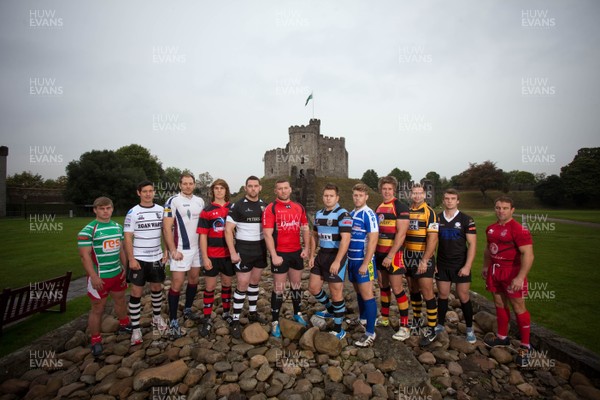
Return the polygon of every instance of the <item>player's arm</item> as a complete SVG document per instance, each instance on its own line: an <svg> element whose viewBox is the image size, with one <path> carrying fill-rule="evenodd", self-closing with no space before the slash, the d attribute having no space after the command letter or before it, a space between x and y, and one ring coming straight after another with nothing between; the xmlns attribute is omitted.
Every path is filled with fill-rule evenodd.
<svg viewBox="0 0 600 400"><path fill-rule="evenodd" d="M318 239L318 234L316 230L315 231L314 229L310 235L310 239L309 241L310 245L309 266L311 269L314 265L314 260L316 256L316 251Z"/></svg>
<svg viewBox="0 0 600 400"><path fill-rule="evenodd" d="M459 276L466 276L470 273L472 266L476 253L476 245L477 241L476 234L471 233L466 235L467 245L467 255L466 260L464 265L459 272Z"/></svg>
<svg viewBox="0 0 600 400"><path fill-rule="evenodd" d="M174 258L174 256L177 252L177 249L175 245L174 238L173 228L174 224L174 217L163 217L163 232L164 240L166 244L167 251L170 253L172 258Z"/></svg>
<svg viewBox="0 0 600 400"><path fill-rule="evenodd" d="M224 233L226 243L229 250L230 256L232 263L236 264L240 262L240 258L235 247L234 232L236 227L236 223L232 221L229 216L225 228L225 235Z"/></svg>
<svg viewBox="0 0 600 400"><path fill-rule="evenodd" d="M212 263L208 255L208 235L205 233L200 233L199 238L199 245L203 262L202 264L206 270L211 270L212 268Z"/></svg>
<svg viewBox="0 0 600 400"><path fill-rule="evenodd" d="M310 228L308 224L308 223L300 227L302 236L303 244L304 244L303 249L301 253L301 257L304 259L308 258L312 253L311 250L311 243L310 245L311 239Z"/></svg>
<svg viewBox="0 0 600 400"><path fill-rule="evenodd" d="M124 232L124 248L129 268L133 270L138 270L141 268L134 256L133 248L134 232ZM127 264L122 264L125 265Z"/></svg>
<svg viewBox="0 0 600 400"><path fill-rule="evenodd" d="M516 291L523 289L524 281L532 267L534 258L533 245L524 245L518 247L520 253L520 257L521 265L520 270L518 274L513 280L511 284L512 289Z"/></svg>
<svg viewBox="0 0 600 400"><path fill-rule="evenodd" d="M409 226L409 219L396 219L396 231L394 241L383 263L384 266L389 266L397 252L399 251L403 244L405 240L407 231Z"/></svg>
<svg viewBox="0 0 600 400"><path fill-rule="evenodd" d="M92 246L85 246L78 249L82 264L86 273L91 279L92 287L97 290L101 290L103 286L103 282L94 268L92 257Z"/></svg>
<svg viewBox="0 0 600 400"><path fill-rule="evenodd" d="M489 267L491 264L491 258L489 250L489 245L486 245L485 249L484 250L483 259L482 276L485 280L487 277Z"/></svg>

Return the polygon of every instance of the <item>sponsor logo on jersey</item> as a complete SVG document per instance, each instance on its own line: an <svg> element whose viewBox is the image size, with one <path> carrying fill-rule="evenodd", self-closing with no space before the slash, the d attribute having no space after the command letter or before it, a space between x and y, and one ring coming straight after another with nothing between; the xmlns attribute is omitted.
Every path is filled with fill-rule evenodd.
<svg viewBox="0 0 600 400"><path fill-rule="evenodd" d="M108 253L111 252L115 252L120 250L120 239L107 239L103 241L102 245L103 251Z"/></svg>

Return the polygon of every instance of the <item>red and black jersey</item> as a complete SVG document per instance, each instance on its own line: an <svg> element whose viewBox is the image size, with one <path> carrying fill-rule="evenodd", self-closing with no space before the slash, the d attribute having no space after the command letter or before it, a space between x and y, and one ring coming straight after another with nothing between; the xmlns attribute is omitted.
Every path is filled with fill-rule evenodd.
<svg viewBox="0 0 600 400"><path fill-rule="evenodd" d="M527 245L532 245L532 238L530 232L515 220L513 219L503 225L496 223L488 226L486 230L487 244L492 264L496 264L501 267L505 267L520 268L521 264L521 254L518 248Z"/></svg>
<svg viewBox="0 0 600 400"><path fill-rule="evenodd" d="M377 243L376 252L379 253L388 253L394 242L397 228L397 220L409 220L409 210L407 206L399 201L396 197L389 202L384 202L380 204L376 210L379 224L379 238Z"/></svg>
<svg viewBox="0 0 600 400"><path fill-rule="evenodd" d="M292 201L286 202L276 201L268 205L263 214L262 227L274 229L275 248L277 252L294 252L301 249L300 235L301 227L308 227L308 222L305 210L301 204Z"/></svg>
<svg viewBox="0 0 600 400"><path fill-rule="evenodd" d="M224 237L226 219L229 212L230 206L229 202L223 205L212 202L210 205L203 209L200 215L197 229L197 233L207 235L207 253L210 258L218 258L229 257L230 254Z"/></svg>

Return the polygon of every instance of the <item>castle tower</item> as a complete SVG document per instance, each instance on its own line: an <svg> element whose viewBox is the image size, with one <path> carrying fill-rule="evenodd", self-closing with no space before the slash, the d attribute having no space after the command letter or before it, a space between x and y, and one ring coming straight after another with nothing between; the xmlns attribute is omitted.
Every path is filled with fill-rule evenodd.
<svg viewBox="0 0 600 400"><path fill-rule="evenodd" d="M309 169L314 170L317 177L339 177L348 178L348 154L345 148L345 138L324 137L320 132L320 120L312 118L307 126L290 126L288 131L289 135L289 141L284 148L277 148L266 152L264 157L265 177L270 178L281 176L291 176L293 166L299 175L305 175Z"/></svg>

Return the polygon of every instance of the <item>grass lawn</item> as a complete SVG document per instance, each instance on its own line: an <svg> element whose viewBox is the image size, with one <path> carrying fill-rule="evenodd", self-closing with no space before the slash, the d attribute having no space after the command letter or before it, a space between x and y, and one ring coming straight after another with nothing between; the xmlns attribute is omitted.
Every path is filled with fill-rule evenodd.
<svg viewBox="0 0 600 400"><path fill-rule="evenodd" d="M554 222L552 226L541 225L545 230L532 231L534 245L535 261L529 276L530 297L526 304L531 313L533 322L546 327L579 344L583 345L600 355L600 344L596 337L596 329L591 325L597 325L595 314L599 298L597 286L600 281L600 270L595 263L600 257L600 229ZM476 222L478 230L478 246L476 259L473 269L473 278L472 289L490 299L491 295L485 289L485 284L480 275L483 261L483 250L485 246L485 228L496 220L493 213L471 212ZM541 214L546 211L533 209L533 213ZM560 217L569 217L568 210Z"/></svg>

